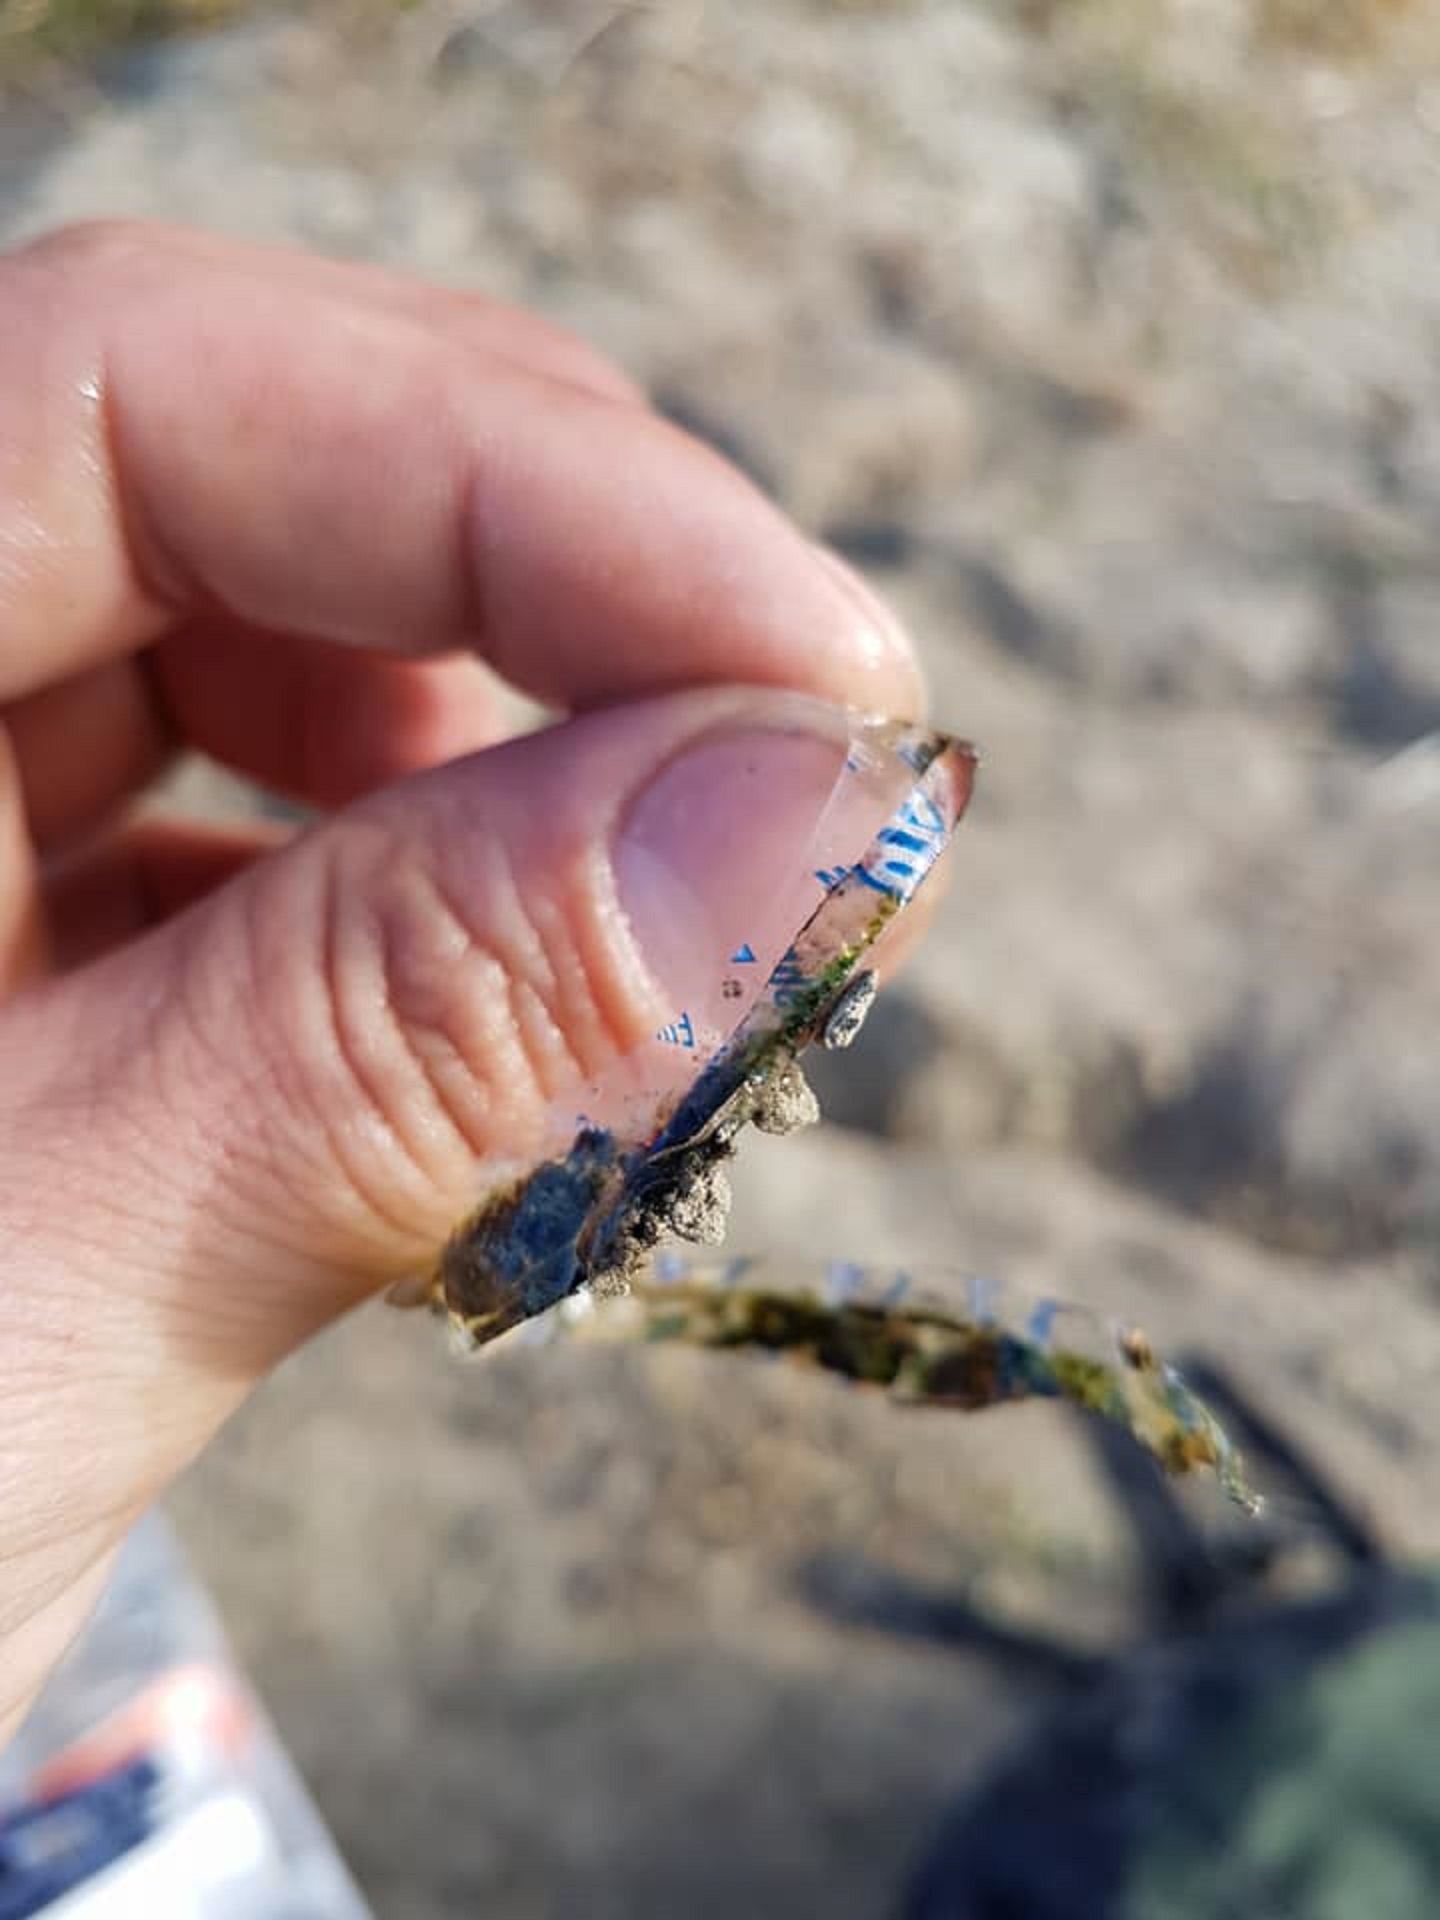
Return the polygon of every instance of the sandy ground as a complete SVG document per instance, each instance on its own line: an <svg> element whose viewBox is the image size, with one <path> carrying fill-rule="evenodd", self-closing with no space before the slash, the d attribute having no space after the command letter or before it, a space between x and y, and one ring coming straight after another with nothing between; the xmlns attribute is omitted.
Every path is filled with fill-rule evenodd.
<svg viewBox="0 0 1440 1920"><path fill-rule="evenodd" d="M89 90L0 123L0 239L94 212L158 214L407 266L534 304L597 339L890 591L917 633L943 717L984 744L988 762L936 933L823 1090L829 1125L753 1154L742 1172L733 1244L975 1268L1142 1319L1159 1341L1205 1348L1282 1417L1402 1554L1434 1553L1440 1106L1434 942L1440 927L1440 653L1433 642L1440 496L1440 276L1434 265L1433 182L1440 155L1440 34L1421 8L1127 0L1007 8L962 0L608 7L425 3L395 23L264 20L126 61ZM175 1507L259 1680L381 1915L881 1914L938 1810L982 1774L1047 1689L1011 1664L847 1627L802 1590L813 1555L851 1556L954 1588L994 1615L1118 1645L1135 1625L1128 1542L1070 1421L1029 1409L967 1422L898 1414L801 1378L682 1355L510 1351L454 1368L424 1323L371 1309L288 1367L181 1489Z"/></svg>

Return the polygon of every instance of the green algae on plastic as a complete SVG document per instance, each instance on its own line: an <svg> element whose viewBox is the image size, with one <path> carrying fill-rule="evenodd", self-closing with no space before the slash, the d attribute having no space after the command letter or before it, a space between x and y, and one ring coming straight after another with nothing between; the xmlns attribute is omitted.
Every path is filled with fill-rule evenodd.
<svg viewBox="0 0 1440 1920"><path fill-rule="evenodd" d="M1032 1398L1060 1399L1121 1426L1172 1475L1211 1471L1232 1500L1252 1514L1261 1508L1237 1454L1215 1417L1137 1328L1108 1323L1088 1310L1050 1300L1018 1301L993 1283L966 1276L895 1274L834 1261L807 1266L775 1258L716 1260L671 1253L660 1255L622 1300L567 1302L556 1322L594 1338L653 1343L678 1342L719 1351L769 1353L887 1394L896 1404L974 1411Z"/></svg>

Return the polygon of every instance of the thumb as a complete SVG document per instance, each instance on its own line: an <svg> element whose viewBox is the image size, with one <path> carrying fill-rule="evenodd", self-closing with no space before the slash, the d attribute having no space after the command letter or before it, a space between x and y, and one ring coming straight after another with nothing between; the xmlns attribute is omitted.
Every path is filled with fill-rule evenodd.
<svg viewBox="0 0 1440 1920"><path fill-rule="evenodd" d="M603 711L404 782L337 816L128 949L8 1004L0 1021L0 1229L13 1251L0 1313L42 1360L48 1434L73 1421L97 1513L149 1494L195 1451L254 1379L320 1324L381 1283L429 1265L448 1230L494 1186L568 1142L581 1118L622 1126L628 1105L693 1076L697 1053L656 1036L683 1015L698 1048L742 1014L730 955L748 948L756 988L821 893L815 870L857 859L886 813L863 782L844 781L847 717L808 698L734 691L685 694Z"/></svg>

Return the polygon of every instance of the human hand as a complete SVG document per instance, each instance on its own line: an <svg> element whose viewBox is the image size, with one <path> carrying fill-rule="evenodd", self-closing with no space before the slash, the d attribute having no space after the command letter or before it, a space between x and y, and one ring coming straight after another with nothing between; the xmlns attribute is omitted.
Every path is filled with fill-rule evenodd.
<svg viewBox="0 0 1440 1920"><path fill-rule="evenodd" d="M761 893L794 862L835 778L834 739L795 730L780 687L872 709L913 713L921 697L909 649L870 595L715 457L658 419L620 373L576 341L523 314L396 277L167 229L77 229L0 260L0 1634L0 1732L12 1725L82 1619L125 1528L285 1352L371 1289L426 1264L452 1223L542 1146L553 1106L596 1081L668 1013L729 899ZM184 743L334 815L288 844L262 824L222 829L137 817L129 803ZM497 677L578 718L502 746ZM707 873L702 892L682 872L680 832Z"/></svg>

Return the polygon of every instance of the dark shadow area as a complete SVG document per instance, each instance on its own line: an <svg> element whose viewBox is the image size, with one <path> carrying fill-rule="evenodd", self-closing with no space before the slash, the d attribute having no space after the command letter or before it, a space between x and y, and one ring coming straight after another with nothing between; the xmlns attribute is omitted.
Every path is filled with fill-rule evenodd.
<svg viewBox="0 0 1440 1920"><path fill-rule="evenodd" d="M1334 557L1327 569L1330 613L1340 639L1341 665L1327 691L1332 725L1337 734L1360 746L1385 751L1397 750L1440 728L1440 700L1433 687L1419 684L1407 670L1402 653L1392 644L1381 594L1382 578L1377 569L1351 555Z"/></svg>
<svg viewBox="0 0 1440 1920"><path fill-rule="evenodd" d="M848 1555L819 1555L799 1570L799 1591L827 1620L923 1643L940 1643L1002 1664L1009 1673L1024 1674L1064 1688L1079 1688L1095 1680L1104 1669L1105 1660L1058 1639L1006 1626L956 1592L929 1587Z"/></svg>
<svg viewBox="0 0 1440 1920"><path fill-rule="evenodd" d="M907 1094L916 1075L926 1069L948 1044L948 1035L933 1013L899 984L891 986L877 998L856 1041L848 1048L835 1054L813 1049L805 1069L828 1122L887 1139L897 1138L904 1132L903 1113Z"/></svg>
<svg viewBox="0 0 1440 1920"><path fill-rule="evenodd" d="M1440 1591L1431 1579L1390 1565L1370 1529L1269 1419L1199 1361L1186 1372L1243 1443L1259 1480L1278 1493L1281 1520L1262 1525L1247 1557L1224 1531L1212 1542L1129 1445L1097 1427L1092 1436L1139 1545L1155 1636L1137 1651L1074 1667L1070 1699L1041 1717L1008 1758L942 1825L903 1899L903 1920L1141 1920L1161 1914L1196 1920L1294 1920L1342 1910L1333 1900L1359 1865L1371 1920L1428 1920L1440 1889L1440 1818L1430 1790L1440 1763L1440 1732L1426 1706L1440 1691ZM951 1645L982 1644L1005 1659L1016 1636L954 1603L929 1604L928 1624ZM1328 1591L1290 1599L1265 1596L1293 1549L1323 1542L1336 1572ZM1047 1640L1014 1648L1012 1657L1063 1673L1063 1650ZM915 1600L901 1598L892 1631L914 1627ZM1414 1716L1395 1710L1413 1690Z"/></svg>
<svg viewBox="0 0 1440 1920"><path fill-rule="evenodd" d="M976 631L1002 654L1067 685L1079 685L1085 679L1085 665L1072 628L1026 595L998 562L986 554L968 551L957 543L914 532L899 522L867 519L832 523L822 529L822 539L858 567L881 569L922 566L955 594Z"/></svg>
<svg viewBox="0 0 1440 1920"><path fill-rule="evenodd" d="M1440 702L1405 678L1404 672L1376 648L1356 645L1336 683L1333 699L1336 728L1350 739L1367 746L1396 750L1440 729Z"/></svg>
<svg viewBox="0 0 1440 1920"><path fill-rule="evenodd" d="M1239 1037L1222 1040L1210 1050L1191 1079L1170 1098L1137 1106L1125 1130L1104 1155L1113 1171L1144 1190L1191 1214L1214 1216L1246 1208L1254 1215L1263 1195L1283 1185L1283 1172L1275 1160L1276 1119L1263 1093L1254 1055Z"/></svg>

